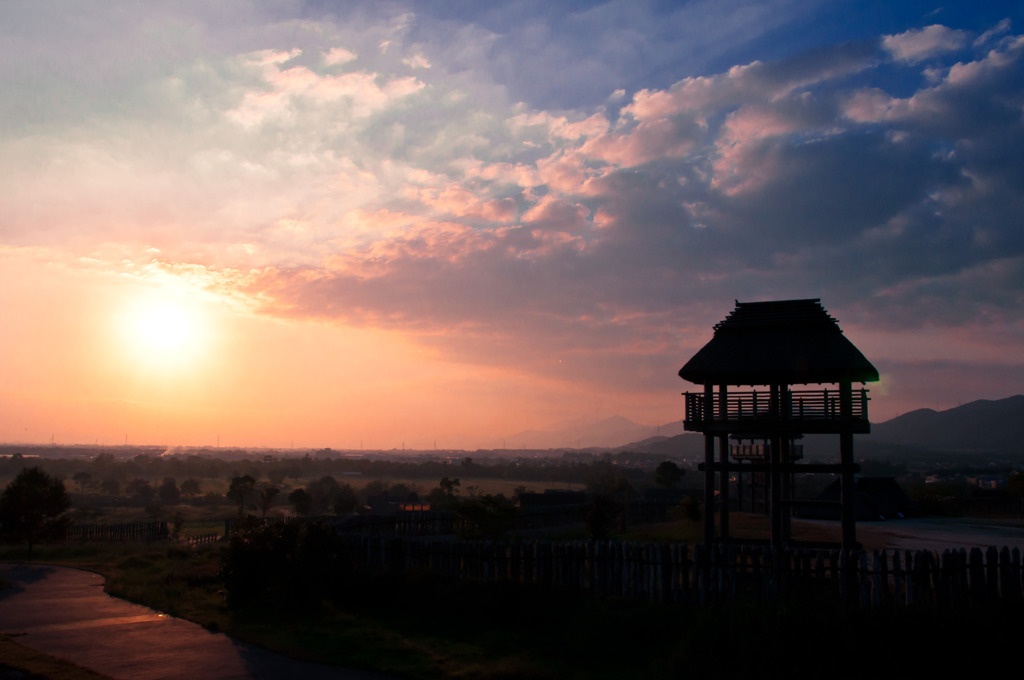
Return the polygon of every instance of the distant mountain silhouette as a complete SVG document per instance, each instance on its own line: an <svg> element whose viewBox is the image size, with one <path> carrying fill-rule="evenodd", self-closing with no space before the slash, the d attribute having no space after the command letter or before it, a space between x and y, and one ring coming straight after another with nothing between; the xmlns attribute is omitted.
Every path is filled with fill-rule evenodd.
<svg viewBox="0 0 1024 680"><path fill-rule="evenodd" d="M590 421L583 419L576 419L559 422L546 429L540 430L536 429L526 430L488 443L489 448L530 449L571 448L614 448L632 442L658 435L669 436L683 433L682 421L659 426L643 425L621 416L614 416L598 421Z"/></svg>
<svg viewBox="0 0 1024 680"><path fill-rule="evenodd" d="M888 421L872 425L872 434L863 438L881 443L922 448L934 451L1015 454L1024 451L1024 394L999 400L979 400L946 410L921 409L909 412Z"/></svg>
<svg viewBox="0 0 1024 680"><path fill-rule="evenodd" d="M1024 455L1024 396L1018 395L1000 400L979 400L947 410L919 409L880 423L873 424L871 435L857 435L854 450L856 458L908 459L927 454L967 454ZM616 448L661 455L672 458L703 459L703 436L688 433L675 436L646 438ZM839 441L836 435L808 435L802 441L808 460L830 459L838 455Z"/></svg>
<svg viewBox="0 0 1024 680"><path fill-rule="evenodd" d="M668 437L660 436L634 442L620 447L616 447L616 451L629 451L662 456L666 459L678 460L683 459L690 463L698 462L703 460L704 440L702 435L695 433L685 433Z"/></svg>

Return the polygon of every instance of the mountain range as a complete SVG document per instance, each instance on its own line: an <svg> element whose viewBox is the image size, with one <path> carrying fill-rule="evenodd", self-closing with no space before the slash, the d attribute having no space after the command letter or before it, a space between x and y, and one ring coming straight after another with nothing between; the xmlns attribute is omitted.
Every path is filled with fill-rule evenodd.
<svg viewBox="0 0 1024 680"><path fill-rule="evenodd" d="M1024 452L1024 394L998 400L978 400L946 410L920 409L906 413L888 421L872 425L872 434L858 438L866 444L869 440L873 447L908 447L936 452L952 453L1014 455Z"/></svg>
<svg viewBox="0 0 1024 680"><path fill-rule="evenodd" d="M613 448L624 444L641 440L654 436L670 437L684 434L682 420L659 426L643 425L621 416L614 416L598 421L590 421L582 418L562 421L544 429L530 429L490 442L483 448L504 449L540 449L563 448L579 449L588 448Z"/></svg>
<svg viewBox="0 0 1024 680"><path fill-rule="evenodd" d="M918 409L880 423L872 423L872 434L856 436L855 452L858 459L864 456L898 458L921 454L1016 455L1024 453L1024 394L998 400L978 400L946 410ZM703 439L700 435L683 432L682 420L658 426L641 425L619 415L596 422L582 420L564 421L547 429L520 432L495 443L492 448L600 448L635 451L684 458L703 456ZM832 435L809 435L803 442L809 455L833 456L838 451L838 438Z"/></svg>

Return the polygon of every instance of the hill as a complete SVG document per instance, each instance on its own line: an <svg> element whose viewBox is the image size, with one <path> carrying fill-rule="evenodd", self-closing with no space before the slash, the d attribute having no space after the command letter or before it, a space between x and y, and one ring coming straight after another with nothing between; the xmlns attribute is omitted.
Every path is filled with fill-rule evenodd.
<svg viewBox="0 0 1024 680"><path fill-rule="evenodd" d="M971 456L1019 456L1024 454L1024 394L999 400L979 400L947 410L919 409L873 425L871 434L856 436L855 453L856 458L883 458L902 460L913 458L956 455ZM617 448L647 453L655 453L673 458L684 457L691 460L703 458L703 437L688 433L675 436L646 438ZM839 439L833 435L808 435L803 442L808 459L827 459L838 455Z"/></svg>
<svg viewBox="0 0 1024 680"><path fill-rule="evenodd" d="M942 411L923 409L912 411L885 422L873 425L870 439L879 444L921 448L936 452L1010 455L1021 453L1024 448L1024 394L999 400L980 400Z"/></svg>
<svg viewBox="0 0 1024 680"><path fill-rule="evenodd" d="M563 421L545 429L533 429L520 432L488 443L487 448L538 449L569 448L573 449L588 448L612 448L658 435L667 436L683 433L682 421L659 426L639 424L621 416L614 416L596 422L582 419Z"/></svg>

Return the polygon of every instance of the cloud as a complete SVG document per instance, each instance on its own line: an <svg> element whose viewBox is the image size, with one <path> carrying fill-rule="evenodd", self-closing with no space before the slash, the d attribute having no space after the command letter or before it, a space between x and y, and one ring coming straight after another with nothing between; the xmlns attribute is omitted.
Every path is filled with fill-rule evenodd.
<svg viewBox="0 0 1024 680"><path fill-rule="evenodd" d="M883 46L895 59L909 63L914 64L943 53L959 50L967 41L967 35L965 31L951 29L941 25L931 25L921 29L907 31L901 34L884 36L882 40Z"/></svg>
<svg viewBox="0 0 1024 680"><path fill-rule="evenodd" d="M748 103L771 103L796 91L860 72L872 65L876 59L875 48L869 43L851 43L835 47L823 48L770 63L755 62L735 66L720 74L686 78L675 83L665 90L641 90L635 95L631 104L622 111L640 121L658 120L679 114L702 115Z"/></svg>
<svg viewBox="0 0 1024 680"><path fill-rule="evenodd" d="M456 8L361 4L348 16L297 17L262 9L253 24L235 29L204 13L185 22L192 51L184 55L163 44L154 63L116 71L90 95L86 68L70 64L65 88L37 66L38 98L14 67L2 67L2 110L13 122L0 133L2 246L66 248L92 260L200 269L210 289L247 300L265 315L398 331L447 361L502 367L541 379L628 390L673 389L678 362L698 348L735 300L821 296L827 307L880 334L912 334L927 326L979 339L998 334L1001 348L1019 347L1024 235L1017 226L1024 211L1024 40L1002 22L972 42L966 29L936 25L885 36L854 34L798 48L758 46L811 11L787 2L659 5L612 2L566 10L519 3ZM697 53L704 49L721 67L705 68ZM60 101L84 92L80 104Z"/></svg>
<svg viewBox="0 0 1024 680"><path fill-rule="evenodd" d="M325 65L331 66L344 64L357 59L357 55L351 51L342 47L333 47L323 55L323 61Z"/></svg>
<svg viewBox="0 0 1024 680"><path fill-rule="evenodd" d="M882 295L907 281L946 280L954 287L966 271L978 272L970 281L991 279L995 252L1020 247L1008 226L1021 194L1004 183L995 204L976 212L995 189L983 181L981 149L987 149L991 122L1001 115L1009 128L1019 60L1012 40L998 50L955 66L943 81L900 100L881 88L847 90L844 79L875 68L871 50L862 44L773 63L744 65L705 79L686 79L665 90L639 92L617 121L592 119L578 136L555 135L563 117L515 113L512 131L544 128L563 144L532 161L465 164L465 182L412 190L408 193L439 216L476 219L478 226L402 235L346 257L347 267L316 279L315 294L289 276L287 313L314 314L335 293L369 318L421 329L503 324L529 310L547 310L532 318L531 336L549 338L539 325L563 318L574 337L608 331L594 320L611 310L643 310L638 318L680 305L676 291L693 289L703 295L729 296L729 289L757 290L764 296L814 295L825 282L842 305ZM929 117L938 109L945 124L984 110L990 114L948 139ZM344 271L362 271L356 262L388 263L372 280L350 280ZM939 297L912 287L899 289L922 304L922 313L938 304ZM488 193L511 183L522 193L496 202ZM935 142L952 145L950 154L936 154ZM911 316L901 311L891 321L907 325ZM958 305L956 319L973 312Z"/></svg>
<svg viewBox="0 0 1024 680"><path fill-rule="evenodd" d="M416 69L427 69L431 67L429 60L421 54L416 54L402 60L402 62L411 68Z"/></svg>
<svg viewBox="0 0 1024 680"><path fill-rule="evenodd" d="M613 165L630 167L643 164L656 159L686 156L693 149L694 143L693 139L700 130L700 126L690 121L675 121L663 118L658 120L641 122L629 132L621 133L612 132L589 139L581 148L581 152L588 156Z"/></svg>
<svg viewBox="0 0 1024 680"><path fill-rule="evenodd" d="M1008 18L1004 18L995 26L987 30L975 39L974 44L975 47L980 47L988 43L997 36L1008 33L1011 29L1012 23Z"/></svg>
<svg viewBox="0 0 1024 680"><path fill-rule="evenodd" d="M261 72L264 87L246 92L240 106L226 113L229 119L247 128L259 125L271 120L286 122L296 117L296 108L305 104L333 106L336 119L340 103L348 105L343 109L351 118L361 118L373 114L422 89L425 84L411 77L397 77L381 83L379 74L368 72L345 73L335 76L318 74L303 66L281 67L302 54L300 49L294 49L288 52L259 51L242 58Z"/></svg>

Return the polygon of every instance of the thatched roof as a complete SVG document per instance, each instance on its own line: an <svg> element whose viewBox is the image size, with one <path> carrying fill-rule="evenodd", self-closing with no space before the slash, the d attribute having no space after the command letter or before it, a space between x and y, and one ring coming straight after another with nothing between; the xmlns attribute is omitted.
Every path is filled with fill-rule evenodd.
<svg viewBox="0 0 1024 680"><path fill-rule="evenodd" d="M754 385L852 382L873 382L879 379L877 370L843 334L837 323L821 305L819 299L794 300L742 303L737 300L735 311L715 326L713 338L685 364L678 374L684 379L699 384Z"/></svg>

